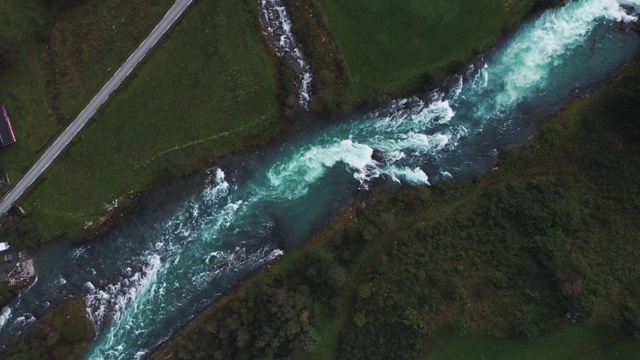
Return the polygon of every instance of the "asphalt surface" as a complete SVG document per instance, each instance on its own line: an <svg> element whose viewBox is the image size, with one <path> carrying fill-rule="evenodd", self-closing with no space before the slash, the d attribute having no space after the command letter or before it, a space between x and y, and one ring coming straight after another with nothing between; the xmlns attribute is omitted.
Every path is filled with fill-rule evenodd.
<svg viewBox="0 0 640 360"><path fill-rule="evenodd" d="M9 193L4 196L0 203L0 214L6 214L23 194L39 177L68 145L71 141L89 121L101 106L128 76L138 64L178 19L182 13L186 10L193 0L177 0L150 34L133 53L76 118L45 152L35 164Z"/></svg>

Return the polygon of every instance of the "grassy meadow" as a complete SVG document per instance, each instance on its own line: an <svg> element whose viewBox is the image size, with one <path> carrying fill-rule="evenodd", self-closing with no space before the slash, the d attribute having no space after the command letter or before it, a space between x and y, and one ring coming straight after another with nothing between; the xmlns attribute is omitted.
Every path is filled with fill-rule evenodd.
<svg viewBox="0 0 640 360"><path fill-rule="evenodd" d="M634 359L640 358L640 343L634 340L612 332L606 328L581 325L560 327L543 334L531 341L524 341L485 335L467 335L461 338L457 337L439 339L436 346L426 360L473 360L477 359L490 360L589 360Z"/></svg>
<svg viewBox="0 0 640 360"><path fill-rule="evenodd" d="M92 0L80 6L62 10L44 5L39 1L16 1L2 0L0 4L0 41L15 51L15 65L0 74L0 102L7 107L18 142L0 150L0 169L7 172L14 183L24 174L44 151L56 135L71 121L137 45L161 18L173 2L172 0L145 0L123 1Z"/></svg>
<svg viewBox="0 0 640 360"><path fill-rule="evenodd" d="M372 91L395 94L415 88L429 75L436 78L469 60L478 53L494 43L503 35L503 31L518 23L530 10L535 1L481 0L409 0L398 2L379 0L318 0L334 39L343 51L355 96L362 98Z"/></svg>
<svg viewBox="0 0 640 360"><path fill-rule="evenodd" d="M260 142L281 129L280 114L276 98L276 82L271 63L257 27L257 5L239 1L229 2L195 2L181 21L109 103L56 162L26 200L25 207L33 216L42 235L48 238L81 227L88 221L97 222L105 211L105 205L128 193L143 190L164 176L182 175L217 157Z"/></svg>
<svg viewBox="0 0 640 360"><path fill-rule="evenodd" d="M49 11L39 5L37 1L24 1L0 0L0 43L5 44L15 52L15 64L5 71L0 72L0 100L7 108L18 143L0 150L0 170L6 171L14 181L31 166L36 159L42 144L60 128L56 120L50 85L52 80L47 49L47 28L45 24L49 16Z"/></svg>
<svg viewBox="0 0 640 360"><path fill-rule="evenodd" d="M7 172L14 182L31 167L54 137L71 121L137 45L161 18L173 2L172 0L92 0L80 6L62 10L54 6L46 6L44 1L22 1L0 0L0 43L6 44L15 51L15 65L0 74L0 103L6 104L18 142L11 146L0 149L0 169Z"/></svg>
<svg viewBox="0 0 640 360"><path fill-rule="evenodd" d="M151 31L175 1L171 0L90 0L85 4L62 13L54 24L51 33L51 52L56 89L54 93L59 118L65 124L73 120L140 43Z"/></svg>

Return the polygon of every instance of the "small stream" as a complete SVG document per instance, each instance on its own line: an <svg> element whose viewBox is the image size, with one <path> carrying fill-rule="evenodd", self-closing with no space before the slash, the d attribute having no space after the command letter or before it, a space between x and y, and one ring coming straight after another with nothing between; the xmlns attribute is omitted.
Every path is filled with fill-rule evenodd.
<svg viewBox="0 0 640 360"><path fill-rule="evenodd" d="M444 178L484 174L495 162L499 151L531 138L538 122L576 97L595 90L640 52L640 38L620 24L637 21L632 9L640 9L640 0L580 0L544 13L524 24L515 34L467 68L465 73L450 79L440 92L394 100L388 107L319 129L258 155L235 159L222 168L211 168L176 186L159 189L144 196L142 208L99 240L77 248L63 241L47 246L35 256L39 279L23 296L0 316L0 344L27 324L73 296L85 298L88 315L99 333L87 355L90 359L140 359L257 268L302 245L336 207L350 200L356 191L365 190L374 179L424 186ZM262 5L270 4L264 18L275 19L272 32L282 41L281 53L290 55L300 49L291 36L284 9L278 0L262 0Z"/></svg>
<svg viewBox="0 0 640 360"><path fill-rule="evenodd" d="M293 69L296 75L295 84L298 89L298 99L299 103L303 109L308 110L311 97L312 74L310 65L304 56L302 49L295 39L292 30L292 24L286 9L282 0L260 0L261 8L261 21L264 30L269 38L274 49L278 56L284 59Z"/></svg>

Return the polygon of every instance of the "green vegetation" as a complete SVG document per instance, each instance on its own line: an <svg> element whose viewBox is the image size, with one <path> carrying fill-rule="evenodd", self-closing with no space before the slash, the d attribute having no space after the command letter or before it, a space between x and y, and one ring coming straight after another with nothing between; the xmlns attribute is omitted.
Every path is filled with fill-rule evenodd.
<svg viewBox="0 0 640 360"><path fill-rule="evenodd" d="M378 107L397 97L412 92L429 90L443 81L446 75L461 71L463 66L481 51L497 42L504 33L514 27L531 11L559 5L560 0L485 0L481 1L465 0L404 1L399 3L381 1L285 0L293 25L292 29L311 63L314 75L311 109L325 117L332 118L349 113L355 106Z"/></svg>
<svg viewBox="0 0 640 360"><path fill-rule="evenodd" d="M470 360L475 359L498 360L584 360L635 359L640 355L640 346L637 341L622 337L606 328L580 325L560 327L541 335L532 341L521 341L486 335L471 335L460 338L439 338L434 349L426 359L430 360Z"/></svg>
<svg viewBox="0 0 640 360"><path fill-rule="evenodd" d="M640 268L636 265L640 252L637 236L640 231L637 215L640 210L640 152L640 117L634 104L640 101L640 59L624 70L623 75L591 98L579 100L541 125L537 138L532 144L501 155L501 169L479 179L442 182L428 188L376 191L363 209L351 208L321 232L306 248L291 255L259 274L157 354L155 358L250 358L259 352L267 358L319 359L410 359L469 354L479 341L485 342L487 358L503 358L517 351L525 354L537 344L550 346L530 355L536 358L553 359L559 354L580 358L585 350L595 359L638 354L640 345L628 339L640 337ZM457 353L446 352L442 332L463 336ZM278 303L277 312L268 305L279 291L288 297ZM534 340L532 344L500 339L505 337ZM477 337L480 333L499 335L486 342Z"/></svg>
<svg viewBox="0 0 640 360"><path fill-rule="evenodd" d="M23 204L36 221L41 236L48 239L63 233L78 232L88 224L106 228L105 205L151 186L186 174L220 156L264 141L282 129L281 112L287 120L296 115L295 97L286 85L292 75L281 65L271 66L258 30L256 5L245 1L232 5L195 4L184 19L110 103L75 143L52 168ZM3 14L29 12L32 17L12 17L6 21L23 21L11 26L21 40L4 41L10 70L0 73L0 80L8 80L6 99L20 142L0 152L0 165L15 180L33 163L57 132L74 117L159 19L172 0L126 0L43 1L39 4L5 9ZM294 29L314 65L315 85L312 109L324 116L333 117L350 112L353 105L361 103L366 89L370 107L385 99L381 92L414 90L415 79L424 80L424 73L449 66L455 60L468 60L469 54L496 40L502 28L521 18L531 6L529 1L515 5L495 2L502 11L491 11L487 22L493 24L486 32L475 32L467 42L438 41L438 53L446 54L447 59L397 54L403 60L398 68L392 60L390 71L384 71L394 83L385 84L358 80L361 76L348 71L347 64L359 67L347 54L364 50L342 41L340 26L334 27L332 12L328 3L287 1L294 23ZM399 37L426 24L421 16L403 18L403 13L416 10L407 5L399 14L390 18L388 33ZM459 27L455 16L448 21L428 25L440 34L456 31L462 39L471 26ZM372 46L371 50L395 55L396 41L389 44L367 42ZM363 19L358 31L368 31L369 19L384 15L388 10L383 6ZM347 55L347 61L331 35L338 38ZM416 24L412 27L406 27L407 19ZM276 88L274 72L280 77Z"/></svg>
<svg viewBox="0 0 640 360"><path fill-rule="evenodd" d="M4 304L7 304L16 294L16 292L14 288L7 282L3 280L0 280L0 307L4 306Z"/></svg>
<svg viewBox="0 0 640 360"><path fill-rule="evenodd" d="M174 2L174 0L82 0L85 4L61 13L53 26L50 42L51 46L51 60L53 64L56 104L58 116L63 124L73 120L88 102L151 31Z"/></svg>
<svg viewBox="0 0 640 360"><path fill-rule="evenodd" d="M282 125L276 95L276 86L271 65L257 28L257 4L250 2L196 2L177 26L134 77L84 131L71 148L52 166L45 178L26 201L25 208L32 213L42 234L48 238L83 226L88 221L99 222L106 205L128 193L140 191L152 185L202 166L215 158L263 141L280 131Z"/></svg>
<svg viewBox="0 0 640 360"><path fill-rule="evenodd" d="M17 249L24 250L33 249L41 244L41 239L38 235L35 222L30 217L6 217L2 219L2 241L8 242Z"/></svg>
<svg viewBox="0 0 640 360"><path fill-rule="evenodd" d="M79 359L95 336L93 326L86 315L84 299L76 299L67 302L47 314L24 334L8 344L2 357L7 360L38 359Z"/></svg>
<svg viewBox="0 0 640 360"><path fill-rule="evenodd" d="M375 98L388 93L395 95L424 86L432 86L433 79L442 79L444 73L459 70L463 64L499 39L505 30L517 24L531 9L535 1L485 0L435 0L431 1L413 0L394 2L379 0L354 0L350 1L328 0L318 0L333 37L343 51L355 95L359 98Z"/></svg>
<svg viewBox="0 0 640 360"><path fill-rule="evenodd" d="M0 40L0 85L0 103L5 103L19 142L0 151L0 170L8 172L14 182L30 167L46 148L51 139L73 118L147 34L173 2L172 0L86 0L67 0L55 1L42 0L38 1L0 1L0 24L3 30Z"/></svg>
<svg viewBox="0 0 640 360"><path fill-rule="evenodd" d="M292 22L292 29L303 48L306 56L311 62L314 77L310 109L324 117L332 118L349 113L352 109L354 102L353 96L349 93L350 81L343 54L334 40L326 24L324 16L319 7L317 1L284 0Z"/></svg>
<svg viewBox="0 0 640 360"><path fill-rule="evenodd" d="M50 12L37 1L0 1L0 26L3 30L0 39L0 52L8 54L9 60L3 54L2 67L0 74L0 102L6 106L19 143L0 150L0 170L8 172L11 178L15 180L30 167L35 160L38 150L45 140L60 128L55 119L49 85L52 79L49 66L47 48L49 29L43 24L50 18Z"/></svg>

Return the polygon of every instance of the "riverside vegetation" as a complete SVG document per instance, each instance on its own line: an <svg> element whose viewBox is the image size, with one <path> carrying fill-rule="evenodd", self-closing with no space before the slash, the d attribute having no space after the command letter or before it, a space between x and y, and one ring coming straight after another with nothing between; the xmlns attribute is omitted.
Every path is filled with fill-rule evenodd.
<svg viewBox="0 0 640 360"><path fill-rule="evenodd" d="M153 357L237 359L262 358L328 359L447 358L437 346L443 330L457 335L486 333L528 340L543 337L536 344L583 344L594 351L585 352L584 346L562 346L567 358L598 358L614 353L632 355L640 351L639 343L624 339L640 338L640 308L638 302L640 271L636 265L640 250L636 235L640 232L637 215L640 210L640 186L637 181L640 158L640 118L637 107L629 105L640 101L640 60L628 66L620 77L590 98L578 100L542 124L533 143L501 155L501 169L479 179L444 182L425 189L378 190L364 209L357 204L328 226L308 246L258 274ZM462 338L462 347L443 353L458 356L478 355L473 336ZM535 348L524 343L503 349L502 357L520 351L531 353ZM484 337L486 356L492 355L491 344L505 340ZM589 342L596 334L606 335L610 342ZM532 356L549 356L538 349ZM593 327L597 323L609 330Z"/></svg>
<svg viewBox="0 0 640 360"><path fill-rule="evenodd" d="M398 3L379 1L286 0L287 7L293 22L293 30L312 64L314 76L312 108L325 116L332 117L346 114L358 106L373 108L382 106L392 99L413 92L427 90L442 82L447 75L461 70L464 65L515 27L526 15L539 10L561 4L559 0L535 0L515 1L497 0L475 1L460 0L452 1L409 1ZM472 21L468 20L468 13L474 13Z"/></svg>
<svg viewBox="0 0 640 360"><path fill-rule="evenodd" d="M7 346L6 353L1 356L3 358L28 360L33 359L80 359L85 349L95 337L93 326L85 314L84 300L76 299L65 303L48 313L30 329L30 336L17 338Z"/></svg>

